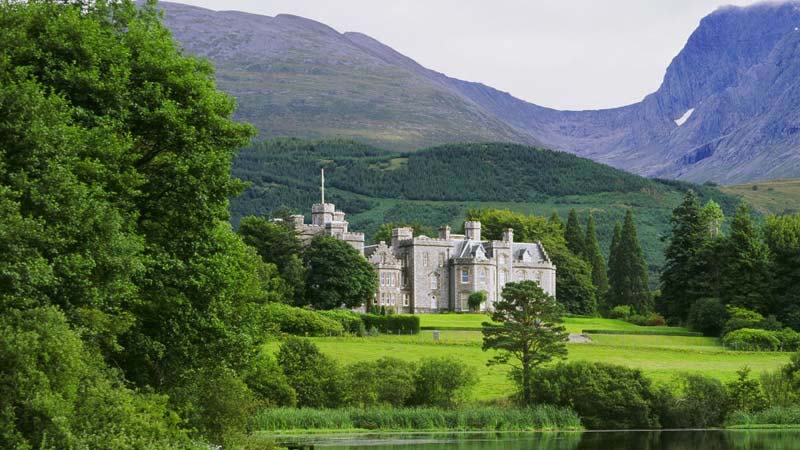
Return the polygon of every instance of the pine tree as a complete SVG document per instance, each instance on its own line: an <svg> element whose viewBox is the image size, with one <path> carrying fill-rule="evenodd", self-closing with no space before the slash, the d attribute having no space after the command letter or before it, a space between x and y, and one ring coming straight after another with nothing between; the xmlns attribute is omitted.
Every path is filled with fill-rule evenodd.
<svg viewBox="0 0 800 450"><path fill-rule="evenodd" d="M682 203L673 212L671 220L672 228L665 254L665 265L661 275L661 293L659 309L665 316L682 321L686 320L691 306L697 299L708 296L704 252L708 239L708 226L703 219L698 197L691 189L686 194Z"/></svg>
<svg viewBox="0 0 800 450"><path fill-rule="evenodd" d="M629 209L618 235L616 228L612 248L614 252L613 265L610 263L608 306L629 305L639 314L644 314L652 310L652 305L647 268L637 235L632 213Z"/></svg>
<svg viewBox="0 0 800 450"><path fill-rule="evenodd" d="M598 299L603 299L608 289L608 279L606 271L606 265L600 249L596 234L596 229L594 217L590 213L587 225L586 234L584 242L584 258L590 265L592 269L592 280L596 290Z"/></svg>
<svg viewBox="0 0 800 450"><path fill-rule="evenodd" d="M568 248L576 255L582 257L584 253L584 238L575 209L571 209L569 213L565 231L565 237Z"/></svg>
<svg viewBox="0 0 800 450"><path fill-rule="evenodd" d="M620 242L622 238L622 227L621 222L617 221L613 230L609 253L607 268L608 289L604 301L605 307L609 310L618 304L616 298L610 298L613 296L612 291L616 292L616 287L622 284L621 276L623 272L621 265L620 248Z"/></svg>
<svg viewBox="0 0 800 450"><path fill-rule="evenodd" d="M726 239L723 245L723 264L721 282L721 299L724 304L741 307L757 311L763 314L769 314L769 296L771 281L769 250L752 219L750 209L745 204L741 204L737 209L732 221L730 237Z"/></svg>

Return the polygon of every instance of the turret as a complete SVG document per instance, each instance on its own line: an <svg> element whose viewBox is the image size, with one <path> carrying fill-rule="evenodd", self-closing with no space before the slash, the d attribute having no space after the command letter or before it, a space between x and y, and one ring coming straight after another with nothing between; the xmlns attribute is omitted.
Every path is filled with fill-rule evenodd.
<svg viewBox="0 0 800 450"><path fill-rule="evenodd" d="M477 241L481 241L481 223L478 221L466 221L465 224L465 234L466 238Z"/></svg>

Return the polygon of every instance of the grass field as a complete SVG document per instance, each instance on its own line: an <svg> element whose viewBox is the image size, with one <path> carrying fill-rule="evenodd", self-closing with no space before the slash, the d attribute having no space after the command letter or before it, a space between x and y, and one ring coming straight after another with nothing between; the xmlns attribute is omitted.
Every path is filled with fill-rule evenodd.
<svg viewBox="0 0 800 450"><path fill-rule="evenodd" d="M757 182L745 184L721 187L720 190L728 194L740 197L745 200L761 213L768 214L774 214L793 213L800 212L800 180L796 179L792 180L780 180L761 182Z"/></svg>
<svg viewBox="0 0 800 450"><path fill-rule="evenodd" d="M627 335L591 335L592 343L568 343L568 360L608 362L641 369L656 382L667 382L680 372L705 374L727 381L736 378L736 371L747 365L756 374L781 367L789 361L789 353L732 352L724 349L716 338L675 336ZM389 356L415 361L425 357L455 357L477 370L480 381L473 394L473 400L491 400L507 396L512 388L507 378L507 368L498 366L488 367L486 363L493 353L481 351L481 333L477 329L486 316L474 314L441 314L437 315L421 315L421 325L443 327L438 342L434 340L432 331L424 331L417 335L385 335L364 338L350 337L311 338L324 352L343 364ZM640 327L618 320L591 318L565 318L567 330L575 334L586 328L626 330L651 329L657 327ZM476 327L474 331L445 330L446 326L455 327ZM278 342L268 343L270 350L277 350ZM685 331L679 328L669 328L670 330Z"/></svg>

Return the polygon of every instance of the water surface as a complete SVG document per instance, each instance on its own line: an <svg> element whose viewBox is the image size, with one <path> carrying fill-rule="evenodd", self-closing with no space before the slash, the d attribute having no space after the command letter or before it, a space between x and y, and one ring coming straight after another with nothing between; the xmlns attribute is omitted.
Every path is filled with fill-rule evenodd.
<svg viewBox="0 0 800 450"><path fill-rule="evenodd" d="M526 450L530 449L543 450L751 450L800 450L800 430L680 430L674 431L575 432L551 433L409 433L362 435L317 436L279 439L288 442L313 443L317 448L363 450L429 450L433 449L458 450Z"/></svg>

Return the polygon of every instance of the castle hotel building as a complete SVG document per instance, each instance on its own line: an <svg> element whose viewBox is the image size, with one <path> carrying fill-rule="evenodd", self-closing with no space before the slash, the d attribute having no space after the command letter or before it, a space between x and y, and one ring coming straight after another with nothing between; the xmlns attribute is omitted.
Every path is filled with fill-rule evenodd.
<svg viewBox="0 0 800 450"><path fill-rule="evenodd" d="M323 172L322 203L312 205L312 219L310 224L304 223L304 215L291 216L292 224L304 243L308 243L315 235L325 234L347 242L366 257L376 270L378 278L378 288L374 302L378 306L393 307L397 312L419 313L469 310L467 299L473 292L486 291L487 301L481 308L491 309L506 283L530 280L537 282L543 290L556 297L556 269L541 242L529 243L515 242L512 228L505 230L500 240L483 240L481 234L481 222L465 221L465 234L453 234L449 226L440 227L438 237L414 236L411 228L396 228L392 230L391 241L365 246L364 233L349 232L345 214L324 200L324 176Z"/></svg>

